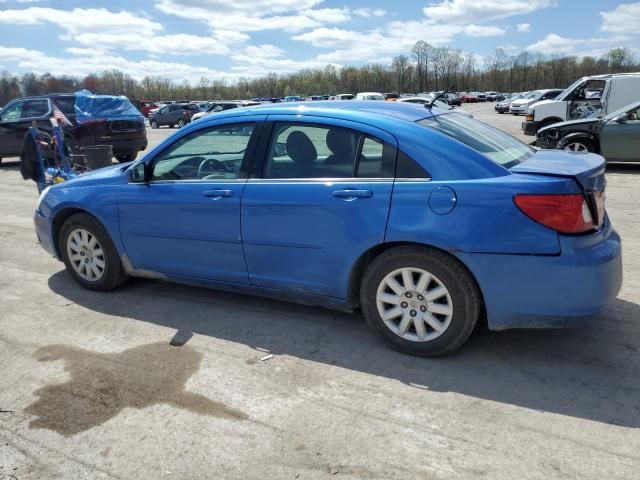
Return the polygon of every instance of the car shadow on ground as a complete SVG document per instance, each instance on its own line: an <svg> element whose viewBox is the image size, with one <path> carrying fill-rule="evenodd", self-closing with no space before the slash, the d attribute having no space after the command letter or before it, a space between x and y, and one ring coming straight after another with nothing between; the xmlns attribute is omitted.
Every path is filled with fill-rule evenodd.
<svg viewBox="0 0 640 480"><path fill-rule="evenodd" d="M396 380L417 388L440 392L452 392L511 405L617 425L640 428L640 305L618 299L603 315L577 328L562 330L517 330L502 332L491 332L479 327L464 347L454 355L436 359L414 358L391 350L370 331L360 314L347 314L271 300L149 280L134 279L121 289L108 293L89 292L77 285L64 270L49 278L49 286L55 293L96 312L135 319L175 329L183 344L193 335L204 335L267 350L275 355L282 354Z"/></svg>
<svg viewBox="0 0 640 480"><path fill-rule="evenodd" d="M606 169L606 173L610 173L640 175L640 162L635 163L631 162L629 163L608 163Z"/></svg>

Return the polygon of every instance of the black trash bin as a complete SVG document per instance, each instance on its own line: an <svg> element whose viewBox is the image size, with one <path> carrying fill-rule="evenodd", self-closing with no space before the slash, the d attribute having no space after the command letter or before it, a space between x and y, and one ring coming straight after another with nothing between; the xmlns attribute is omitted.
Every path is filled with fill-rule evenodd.
<svg viewBox="0 0 640 480"><path fill-rule="evenodd" d="M113 157L113 149L111 145L97 145L95 146L87 146L82 148L82 151L86 157L87 161L87 168L90 170L94 170L112 165Z"/></svg>

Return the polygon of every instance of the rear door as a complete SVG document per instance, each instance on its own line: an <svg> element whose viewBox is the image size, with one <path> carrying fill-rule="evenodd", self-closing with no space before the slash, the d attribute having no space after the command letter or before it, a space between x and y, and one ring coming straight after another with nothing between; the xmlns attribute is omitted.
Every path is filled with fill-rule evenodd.
<svg viewBox="0 0 640 480"><path fill-rule="evenodd" d="M20 155L24 138L33 121L37 122L38 127L50 131L49 115L51 111L49 100L45 98L29 99L19 100L9 105L2 113L0 117L0 155Z"/></svg>
<svg viewBox="0 0 640 480"><path fill-rule="evenodd" d="M242 235L250 282L255 285L300 291L345 299L349 274L356 259L369 248L383 242L393 186L396 140L388 133L362 124L324 118L282 115L270 116L262 140L264 162L257 167L245 188L242 200Z"/></svg>

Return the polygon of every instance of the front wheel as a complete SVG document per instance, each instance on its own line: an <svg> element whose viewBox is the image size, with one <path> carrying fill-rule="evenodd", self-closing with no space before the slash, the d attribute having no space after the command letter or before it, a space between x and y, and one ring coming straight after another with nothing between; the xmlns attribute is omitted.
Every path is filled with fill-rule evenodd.
<svg viewBox="0 0 640 480"><path fill-rule="evenodd" d="M114 289L126 281L127 275L113 243L104 227L93 217L86 214L76 214L67 219L62 228L59 239L59 249L67 270L78 283L87 289L99 291L106 291Z"/></svg>
<svg viewBox="0 0 640 480"><path fill-rule="evenodd" d="M563 150L578 153L591 153L596 152L592 142L587 139L577 139L575 140L570 140L564 144Z"/></svg>
<svg viewBox="0 0 640 480"><path fill-rule="evenodd" d="M150 127L153 129L157 129L159 128L159 124L154 120L153 119L150 123Z"/></svg>
<svg viewBox="0 0 640 480"><path fill-rule="evenodd" d="M404 353L420 356L440 356L456 350L468 339L479 317L481 306L480 294L474 279L455 259L437 250L417 247L398 247L382 254L371 263L364 275L361 287L361 306L367 322L392 347Z"/></svg>

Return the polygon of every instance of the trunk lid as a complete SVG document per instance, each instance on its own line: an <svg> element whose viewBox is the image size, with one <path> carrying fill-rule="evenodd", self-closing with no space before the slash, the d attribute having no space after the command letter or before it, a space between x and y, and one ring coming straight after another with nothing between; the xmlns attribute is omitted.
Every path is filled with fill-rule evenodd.
<svg viewBox="0 0 640 480"><path fill-rule="evenodd" d="M606 161L601 155L569 152L558 150L539 150L531 157L525 161L511 168L510 171L514 173L543 175L548 176L572 178L581 188L586 198L596 225L601 225L605 215L605 189L606 185L605 174Z"/></svg>

